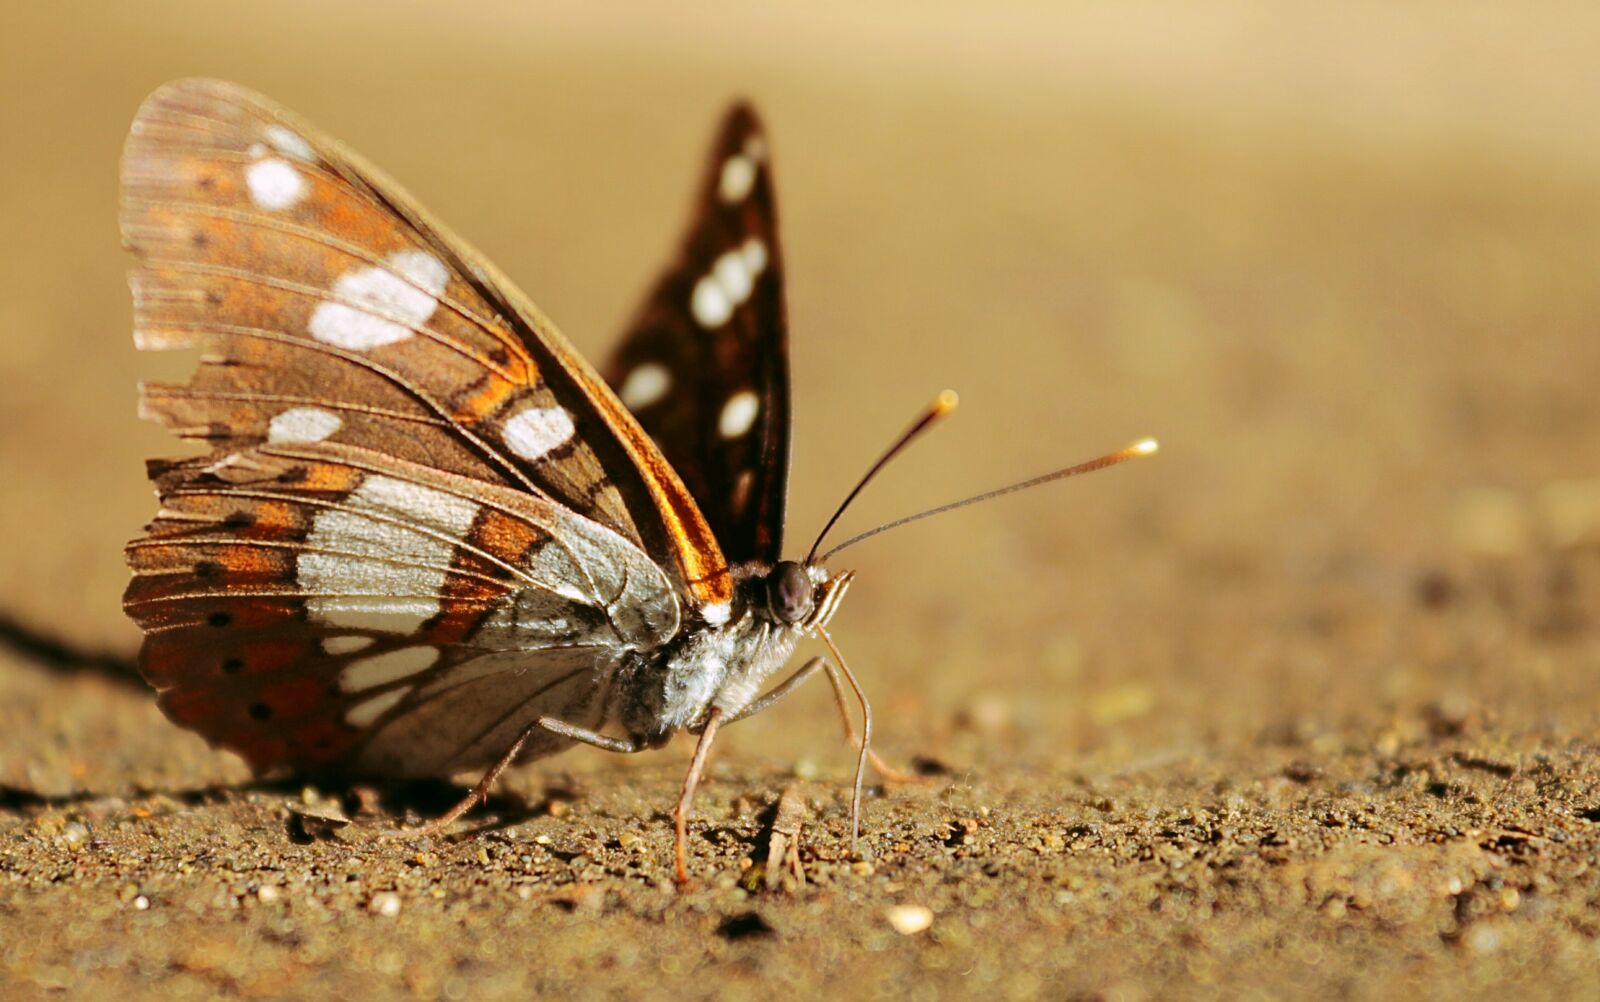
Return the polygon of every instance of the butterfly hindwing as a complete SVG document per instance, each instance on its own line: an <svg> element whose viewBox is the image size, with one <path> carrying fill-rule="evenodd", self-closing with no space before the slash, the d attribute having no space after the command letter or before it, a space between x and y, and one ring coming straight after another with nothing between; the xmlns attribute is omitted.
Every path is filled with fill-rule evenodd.
<svg viewBox="0 0 1600 1002"><path fill-rule="evenodd" d="M714 531L729 561L775 561L780 557L787 485L790 405L783 274L767 141L754 111L741 103L728 111L714 141L690 225L676 259L653 288L605 372L609 381L680 475Z"/></svg>
<svg viewBox="0 0 1600 1002"><path fill-rule="evenodd" d="M124 599L128 612L148 634L140 663L173 719L244 755L258 768L336 766L393 775L432 774L491 762L540 713L585 726L599 726L619 651L657 646L678 630L678 608L670 583L650 559L620 535L547 500L338 443L263 444L228 456L157 464L153 472L164 504L146 537L128 546L135 575Z"/></svg>

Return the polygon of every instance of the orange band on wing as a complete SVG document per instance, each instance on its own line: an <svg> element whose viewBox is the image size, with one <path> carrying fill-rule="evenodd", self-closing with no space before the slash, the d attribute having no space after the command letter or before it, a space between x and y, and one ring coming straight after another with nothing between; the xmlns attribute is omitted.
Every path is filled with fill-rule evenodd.
<svg viewBox="0 0 1600 1002"><path fill-rule="evenodd" d="M693 599L703 606L730 602L732 595L732 578L726 561L712 530L684 485L637 422L605 384L592 376L592 371L570 359L563 359L569 370L583 382L585 391L601 412L640 473L670 537L681 573Z"/></svg>
<svg viewBox="0 0 1600 1002"><path fill-rule="evenodd" d="M486 379L485 384L457 404L454 409L454 417L458 421L469 424L479 424L498 411L510 399L537 382L537 370L530 361L527 365L530 378L514 381L491 375Z"/></svg>
<svg viewBox="0 0 1600 1002"><path fill-rule="evenodd" d="M462 642L493 607L493 602L508 592L513 586L510 581L494 583L501 571L495 560L515 565L520 563L529 549L546 534L526 522L491 508L483 508L469 536L473 549L458 547L452 557L452 569L465 572L448 577L440 594L440 614L430 622L426 637L429 644L444 645Z"/></svg>

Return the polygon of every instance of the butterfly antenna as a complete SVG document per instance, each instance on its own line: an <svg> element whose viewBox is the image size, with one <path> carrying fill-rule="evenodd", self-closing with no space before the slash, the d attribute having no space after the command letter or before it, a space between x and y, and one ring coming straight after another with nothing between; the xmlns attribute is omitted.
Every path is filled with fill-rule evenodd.
<svg viewBox="0 0 1600 1002"><path fill-rule="evenodd" d="M910 523L1009 494L1025 490L1058 480L1090 472L1156 453L1159 447L1155 439L1146 438L1124 448L1082 463L900 518L854 536L823 554L820 559L824 562L841 551L869 538Z"/></svg>
<svg viewBox="0 0 1600 1002"><path fill-rule="evenodd" d="M816 538L808 554L806 563L812 563L821 544L839 519L861 492L888 463L933 424L955 410L960 400L954 390L945 389L935 399L874 463L842 501Z"/></svg>

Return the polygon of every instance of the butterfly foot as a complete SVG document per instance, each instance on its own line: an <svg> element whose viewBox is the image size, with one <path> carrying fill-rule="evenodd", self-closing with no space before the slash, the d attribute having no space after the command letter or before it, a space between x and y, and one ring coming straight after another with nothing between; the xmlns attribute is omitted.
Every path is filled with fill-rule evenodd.
<svg viewBox="0 0 1600 1002"><path fill-rule="evenodd" d="M514 762L532 733L542 725L536 722L524 730L501 757L487 769L474 787L459 801L434 821L417 828L395 830L385 833L387 837L422 838L442 835L448 827L475 807L485 802L494 784L508 767Z"/></svg>
<svg viewBox="0 0 1600 1002"><path fill-rule="evenodd" d="M678 891L688 891L692 886L688 870L688 837L687 828L689 809L688 799L684 798L676 805L673 814L675 837L674 843L675 881Z"/></svg>
<svg viewBox="0 0 1600 1002"><path fill-rule="evenodd" d="M437 837L445 835L450 826L482 801L488 789L480 784L442 815L429 822L416 827L388 829L380 832L380 837L392 839L416 839Z"/></svg>

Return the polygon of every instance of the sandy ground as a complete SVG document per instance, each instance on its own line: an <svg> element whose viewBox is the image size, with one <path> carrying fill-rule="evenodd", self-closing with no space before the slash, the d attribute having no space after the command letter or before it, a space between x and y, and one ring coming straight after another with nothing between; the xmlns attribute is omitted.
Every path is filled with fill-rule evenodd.
<svg viewBox="0 0 1600 1002"><path fill-rule="evenodd" d="M875 698L884 755L928 773L918 784L872 788L858 857L846 844L850 755L822 690L728 731L702 791L693 890L671 888L669 811L687 748L626 760L582 752L518 770L456 836L417 843L382 836L449 803L450 786L361 791L254 782L239 762L166 723L139 686L0 654L0 995L97 997L746 998L782 991L801 998L1580 997L1600 993L1600 755L1600 395L1600 121L1586 111L1600 81L1588 41L1600 26L1586 8L1238 5L1205 16L1174 5L923 5L751 11L732 5L594 13L582 8L284 3L52 6L5 14L0 163L0 470L0 610L62 637L125 655L138 640L116 605L125 577L118 548L154 510L140 464L175 447L133 416L133 380L180 375L193 360L135 357L115 231L115 157L137 100L165 78L224 74L272 94L377 160L515 276L585 351L602 352L675 235L708 129L726 98L745 92L765 108L776 147L790 273L797 416L792 534L798 548L885 439L943 385L963 392L963 412L886 477L851 517L854 527L1157 434L1160 458L905 530L849 553L860 575L835 631ZM798 845L804 879L766 884L774 802L791 785L808 806Z"/></svg>

